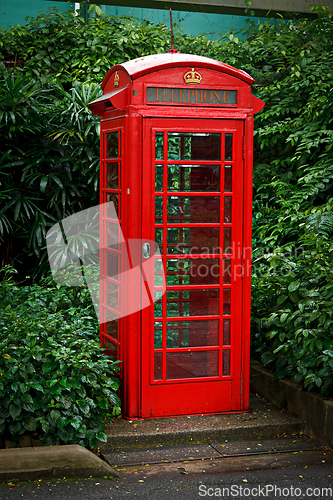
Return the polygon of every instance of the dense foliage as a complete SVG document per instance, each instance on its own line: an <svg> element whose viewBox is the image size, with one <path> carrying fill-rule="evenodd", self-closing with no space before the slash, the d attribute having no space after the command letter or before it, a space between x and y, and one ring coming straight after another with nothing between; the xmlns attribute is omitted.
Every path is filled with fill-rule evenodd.
<svg viewBox="0 0 333 500"><path fill-rule="evenodd" d="M277 377L290 377L309 389L317 386L325 395L331 395L333 386L333 351L331 342L332 304L333 297L331 236L333 231L332 92L332 15L323 7L317 9L317 17L310 20L281 21L273 25L268 22L249 27L241 33L232 33L214 40L175 33L175 46L182 52L206 55L245 70L256 79L253 90L267 104L255 120L254 238L253 319L253 353L274 368ZM44 235L48 228L63 217L96 203L98 187L98 140L97 121L85 105L98 94L99 85L107 70L115 63L148 54L166 51L170 45L169 30L164 26L137 22L131 18L100 16L87 20L73 15L50 11L25 25L1 32L0 43L1 76L0 89L0 130L2 138L0 156L0 210L1 258L4 264L12 260L38 275L47 270Z"/></svg>
<svg viewBox="0 0 333 500"><path fill-rule="evenodd" d="M263 26L257 37L262 43L256 46L261 58L267 66L257 77L257 89L260 85L260 96L267 104L257 120L255 184L254 225L254 248L255 266L253 294L253 320L254 350L265 363L271 363L277 378L290 377L308 389L319 388L323 395L333 395L333 351L332 330L333 266L331 237L333 233L333 189L332 185L333 167L333 102L331 90L333 71L333 55L332 44L333 28L331 14L323 12L317 20L297 23L288 27L282 24L278 27Z"/></svg>
<svg viewBox="0 0 333 500"><path fill-rule="evenodd" d="M102 352L98 340L98 323L92 307L89 292L84 288L68 288L45 281L39 285L27 286L18 286L10 275L14 271L7 268L6 277L0 286L0 436L16 441L23 435L36 434L48 445L77 443L90 448L96 448L101 440L106 442L104 426L111 413L118 414L120 401L116 393L119 383L115 375L118 364L109 360Z"/></svg>

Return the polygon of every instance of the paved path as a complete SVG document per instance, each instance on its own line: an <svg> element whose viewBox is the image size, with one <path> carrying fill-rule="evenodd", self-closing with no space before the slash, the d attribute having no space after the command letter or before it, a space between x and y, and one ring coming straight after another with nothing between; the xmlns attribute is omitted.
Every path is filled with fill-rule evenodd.
<svg viewBox="0 0 333 500"><path fill-rule="evenodd" d="M167 477L158 475L143 476L143 480L131 475L122 477L113 481L99 480L66 480L48 483L43 481L21 484L14 486L0 485L0 500L7 500L111 500L116 499L125 500L199 500L203 498L225 498L257 500L258 498L292 500L299 498L306 500L333 498L333 477L332 464L321 463L320 465L294 466L270 470L265 469L252 471L207 473L198 473L185 475L176 470L174 474ZM270 485L265 490L265 485Z"/></svg>

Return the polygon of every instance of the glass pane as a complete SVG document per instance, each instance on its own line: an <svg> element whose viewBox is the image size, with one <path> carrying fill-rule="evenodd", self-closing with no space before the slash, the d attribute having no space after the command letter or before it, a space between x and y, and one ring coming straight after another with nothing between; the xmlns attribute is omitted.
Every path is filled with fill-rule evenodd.
<svg viewBox="0 0 333 500"><path fill-rule="evenodd" d="M119 255L115 253L105 251L105 275L109 277L112 277L113 279L118 280L118 263Z"/></svg>
<svg viewBox="0 0 333 500"><path fill-rule="evenodd" d="M220 202L219 197L215 197L193 196L189 197L185 196L169 196L167 202L167 212L168 222L180 223L184 222L189 223L208 223L219 222L220 214L219 215Z"/></svg>
<svg viewBox="0 0 333 500"><path fill-rule="evenodd" d="M119 224L117 223L105 222L106 232L105 231L106 239L106 247L111 248L115 250L118 250L119 246Z"/></svg>
<svg viewBox="0 0 333 500"><path fill-rule="evenodd" d="M118 163L110 163L106 165L107 169L107 173L106 186L109 189L118 189Z"/></svg>
<svg viewBox="0 0 333 500"><path fill-rule="evenodd" d="M154 316L157 318L162 317L162 292L156 291L155 290L154 298L155 296L154 309Z"/></svg>
<svg viewBox="0 0 333 500"><path fill-rule="evenodd" d="M232 149L233 135L231 134L225 134L225 160L232 160Z"/></svg>
<svg viewBox="0 0 333 500"><path fill-rule="evenodd" d="M161 228L155 228L155 241L158 246L160 253L163 253L163 229Z"/></svg>
<svg viewBox="0 0 333 500"><path fill-rule="evenodd" d="M223 375L230 375L230 350L224 350L223 353Z"/></svg>
<svg viewBox="0 0 333 500"><path fill-rule="evenodd" d="M232 253L231 242L231 227L226 227L228 228L224 228L224 236L223 249L223 253Z"/></svg>
<svg viewBox="0 0 333 500"><path fill-rule="evenodd" d="M202 289L198 290L183 290L167 291L167 317L203 316L219 314L219 290L215 289Z"/></svg>
<svg viewBox="0 0 333 500"><path fill-rule="evenodd" d="M161 223L163 219L163 197L161 196L156 196L155 199L155 220L158 224L159 222Z"/></svg>
<svg viewBox="0 0 333 500"><path fill-rule="evenodd" d="M227 196L225 197L224 198L224 223L231 223L232 221L232 197Z"/></svg>
<svg viewBox="0 0 333 500"><path fill-rule="evenodd" d="M110 321L106 323L106 334L110 336L116 340L118 339L118 321L116 320L112 321Z"/></svg>
<svg viewBox="0 0 333 500"><path fill-rule="evenodd" d="M232 192L232 166L230 165L226 165L224 169L224 192Z"/></svg>
<svg viewBox="0 0 333 500"><path fill-rule="evenodd" d="M229 319L224 319L223 322L223 345L230 345L230 324L231 320Z"/></svg>
<svg viewBox="0 0 333 500"><path fill-rule="evenodd" d="M223 283L226 284L231 284L231 260L230 258L226 258L224 259L223 260Z"/></svg>
<svg viewBox="0 0 333 500"><path fill-rule="evenodd" d="M154 348L157 349L162 348L162 322L155 322L154 331Z"/></svg>
<svg viewBox="0 0 333 500"><path fill-rule="evenodd" d="M168 254L186 254L184 253L193 254L214 254L212 253L220 254L219 241L219 228L202 227L186 228L178 227L180 228L167 228L167 250Z"/></svg>
<svg viewBox="0 0 333 500"><path fill-rule="evenodd" d="M155 168L155 191L162 191L163 189L163 165L156 165Z"/></svg>
<svg viewBox="0 0 333 500"><path fill-rule="evenodd" d="M231 307L231 290L229 289L224 289L223 292L223 315L230 315Z"/></svg>
<svg viewBox="0 0 333 500"><path fill-rule="evenodd" d="M155 286L163 286L163 263L161 259L157 258L156 260L155 258L155 267L154 282Z"/></svg>
<svg viewBox="0 0 333 500"><path fill-rule="evenodd" d="M180 133L176 133L168 132L168 159L182 160L181 159L191 160L191 134Z"/></svg>
<svg viewBox="0 0 333 500"><path fill-rule="evenodd" d="M104 309L104 316L105 322L118 321L119 316L118 312L115 312L110 310L106 308L102 308Z"/></svg>
<svg viewBox="0 0 333 500"><path fill-rule="evenodd" d="M212 284L219 283L219 259L167 259L167 285L201 284Z"/></svg>
<svg viewBox="0 0 333 500"><path fill-rule="evenodd" d="M167 356L166 375L166 379L178 379L216 376L218 376L218 351L197 351L195 352L169 352L165 355Z"/></svg>
<svg viewBox="0 0 333 500"><path fill-rule="evenodd" d="M163 132L157 132L155 135L155 158L158 159L163 159L163 142L164 144L163 137Z"/></svg>
<svg viewBox="0 0 333 500"><path fill-rule="evenodd" d="M220 191L220 165L168 165L168 190L173 191L194 191L198 192L202 191L205 192Z"/></svg>
<svg viewBox="0 0 333 500"><path fill-rule="evenodd" d="M119 207L120 195L119 195L116 193L107 193L107 202L113 202L113 205L115 210L118 217L119 219ZM109 206L107 209L106 217L109 218L114 218L114 212Z"/></svg>
<svg viewBox="0 0 333 500"><path fill-rule="evenodd" d="M162 353L155 353L154 358L154 380L162 380Z"/></svg>
<svg viewBox="0 0 333 500"><path fill-rule="evenodd" d="M167 348L193 347L210 346L218 345L218 320L210 320L209 322L205 321L189 321L167 322Z"/></svg>
<svg viewBox="0 0 333 500"><path fill-rule="evenodd" d="M221 134L208 134L203 133L199 134L192 134L192 160L214 160L219 161L221 158Z"/></svg>
<svg viewBox="0 0 333 500"><path fill-rule="evenodd" d="M214 160L219 161L221 157L220 148L221 134L197 133L184 133L170 132L168 135L168 159L181 160Z"/></svg>
<svg viewBox="0 0 333 500"><path fill-rule="evenodd" d="M108 356L112 356L116 361L118 359L117 352L117 345L112 342L108 339L105 339L105 343L106 353Z"/></svg>
<svg viewBox="0 0 333 500"><path fill-rule="evenodd" d="M107 133L106 136L106 158L118 158L118 131L114 131L116 132Z"/></svg>
<svg viewBox="0 0 333 500"><path fill-rule="evenodd" d="M115 283L107 281L106 282L106 305L111 308L117 311L118 309L118 298L119 286Z"/></svg>

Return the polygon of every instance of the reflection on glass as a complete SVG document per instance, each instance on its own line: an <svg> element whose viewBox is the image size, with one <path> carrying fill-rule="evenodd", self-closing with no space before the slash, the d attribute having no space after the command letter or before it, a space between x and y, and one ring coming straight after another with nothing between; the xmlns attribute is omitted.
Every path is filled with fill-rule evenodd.
<svg viewBox="0 0 333 500"><path fill-rule="evenodd" d="M226 227L228 228L224 228L224 234L223 249L223 253L232 253L231 242L231 227Z"/></svg>
<svg viewBox="0 0 333 500"><path fill-rule="evenodd" d="M118 254L111 252L105 251L106 263L106 276L111 277L116 280L118 279Z"/></svg>
<svg viewBox="0 0 333 500"><path fill-rule="evenodd" d="M230 315L231 307L231 290L229 289L223 289L223 315Z"/></svg>
<svg viewBox="0 0 333 500"><path fill-rule="evenodd" d="M154 356L154 380L162 380L162 353L155 353Z"/></svg>
<svg viewBox="0 0 333 500"><path fill-rule="evenodd" d="M226 165L224 169L224 192L232 192L232 166L230 165Z"/></svg>
<svg viewBox="0 0 333 500"><path fill-rule="evenodd" d="M115 283L107 281L106 282L106 305L111 308L117 311L118 309L118 296L119 286Z"/></svg>
<svg viewBox="0 0 333 500"><path fill-rule="evenodd" d="M167 259L167 285L201 284L212 284L219 283L219 259L203 259L200 258L196 259Z"/></svg>
<svg viewBox="0 0 333 500"><path fill-rule="evenodd" d="M163 197L161 196L156 196L155 199L155 220L158 224L158 222L162 222L163 218Z"/></svg>
<svg viewBox="0 0 333 500"><path fill-rule="evenodd" d="M224 350L223 353L223 375L230 375L230 350Z"/></svg>
<svg viewBox="0 0 333 500"><path fill-rule="evenodd" d="M105 234L106 236L106 247L114 249L114 250L118 250L119 246L118 247L119 239L119 223L105 222L106 228Z"/></svg>
<svg viewBox="0 0 333 500"><path fill-rule="evenodd" d="M115 361L116 360L118 359L117 352L117 345L109 340L110 339L105 339L105 343L106 353L107 355L113 357Z"/></svg>
<svg viewBox="0 0 333 500"><path fill-rule="evenodd" d="M120 195L119 195L116 193L107 193L107 202L113 202L114 208L116 212L118 219L120 219L119 207ZM107 205L107 208L106 217L111 219L113 218L114 220L114 212L112 209L112 207L108 207Z"/></svg>
<svg viewBox="0 0 333 500"><path fill-rule="evenodd" d="M168 222L180 223L185 222L189 223L193 222L208 223L219 222L220 215L219 211L220 203L219 197L211 196L207 197L201 196L169 196L167 202L167 212Z"/></svg>
<svg viewBox="0 0 333 500"><path fill-rule="evenodd" d="M219 241L219 228L203 227L188 228L176 227L176 228L167 228L167 243L168 247L167 250L168 254L183 254L188 253L193 255L196 254L220 254Z"/></svg>
<svg viewBox="0 0 333 500"><path fill-rule="evenodd" d="M162 322L155 322L154 329L154 347L155 349L159 349L162 348Z"/></svg>
<svg viewBox="0 0 333 500"><path fill-rule="evenodd" d="M104 316L105 322L118 321L119 316L118 312L112 311L106 308L102 308L104 309Z"/></svg>
<svg viewBox="0 0 333 500"><path fill-rule="evenodd" d="M118 158L118 131L114 131L116 132L111 132L106 134L106 157L107 159Z"/></svg>
<svg viewBox="0 0 333 500"><path fill-rule="evenodd" d="M168 191L180 191L209 192L220 191L220 165L179 165L168 165Z"/></svg>
<svg viewBox="0 0 333 500"><path fill-rule="evenodd" d="M226 284L231 284L231 260L230 258L226 258L224 259L223 260L223 283Z"/></svg>
<svg viewBox="0 0 333 500"><path fill-rule="evenodd" d="M198 290L176 290L167 292L167 317L203 316L219 314L219 308L218 304L219 290L215 289L202 289Z"/></svg>
<svg viewBox="0 0 333 500"><path fill-rule="evenodd" d="M220 148L221 150L221 134L197 133L186 133L170 132L168 135L168 160L198 160L219 161L221 157Z"/></svg>
<svg viewBox="0 0 333 500"><path fill-rule="evenodd" d="M156 132L155 137L155 158L159 160L159 159L163 159L163 132Z"/></svg>
<svg viewBox="0 0 333 500"><path fill-rule="evenodd" d="M154 301L155 299L154 306L154 316L157 318L162 317L162 292L156 291L155 290L154 297Z"/></svg>
<svg viewBox="0 0 333 500"><path fill-rule="evenodd" d="M189 322L167 322L167 348L189 347Z"/></svg>
<svg viewBox="0 0 333 500"><path fill-rule="evenodd" d="M230 326L231 320L229 319L224 319L223 322L223 345L230 345Z"/></svg>
<svg viewBox="0 0 333 500"><path fill-rule="evenodd" d="M162 259L158 258L155 259L154 272L154 282L155 286L163 286L163 264Z"/></svg>
<svg viewBox="0 0 333 500"><path fill-rule="evenodd" d="M118 189L118 163L108 163L107 166L107 172L106 187L109 189Z"/></svg>
<svg viewBox="0 0 333 500"><path fill-rule="evenodd" d="M106 323L106 334L110 336L116 340L118 339L118 321L116 320L112 321L110 321Z"/></svg>
<svg viewBox="0 0 333 500"><path fill-rule="evenodd" d="M216 376L218 375L218 351L193 351L191 352L168 352L167 351L166 379L179 379L192 378Z"/></svg>
<svg viewBox="0 0 333 500"><path fill-rule="evenodd" d="M161 228L155 228L155 242L158 246L160 252L162 255L163 249L163 229Z"/></svg>
<svg viewBox="0 0 333 500"><path fill-rule="evenodd" d="M201 320L187 321L181 321L167 322L167 348L195 347L214 346L218 345L218 325L219 321L217 320L209 320L209 322Z"/></svg>
<svg viewBox="0 0 333 500"><path fill-rule="evenodd" d="M224 199L224 223L231 223L232 221L232 197L228 196L225 196Z"/></svg>
<svg viewBox="0 0 333 500"><path fill-rule="evenodd" d="M232 160L232 147L233 135L231 134L225 134L225 160Z"/></svg>
<svg viewBox="0 0 333 500"><path fill-rule="evenodd" d="M118 339L118 321L108 321L110 322L106 323L106 334L109 335L116 340Z"/></svg>
<svg viewBox="0 0 333 500"><path fill-rule="evenodd" d="M162 191L163 189L163 165L156 165L155 168L155 191Z"/></svg>
<svg viewBox="0 0 333 500"><path fill-rule="evenodd" d="M191 160L191 134L180 133L174 132L176 133L168 132L168 159L180 160L183 159L187 160Z"/></svg>

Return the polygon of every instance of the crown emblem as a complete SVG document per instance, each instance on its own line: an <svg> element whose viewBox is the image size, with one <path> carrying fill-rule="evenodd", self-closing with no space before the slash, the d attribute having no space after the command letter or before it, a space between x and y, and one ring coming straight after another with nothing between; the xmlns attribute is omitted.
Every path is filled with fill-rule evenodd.
<svg viewBox="0 0 333 500"><path fill-rule="evenodd" d="M115 88L119 86L119 76L117 72L117 70L114 77L114 86Z"/></svg>
<svg viewBox="0 0 333 500"><path fill-rule="evenodd" d="M186 84L200 84L202 77L200 73L194 70L194 68L192 68L192 70L186 73L185 72L184 79Z"/></svg>

